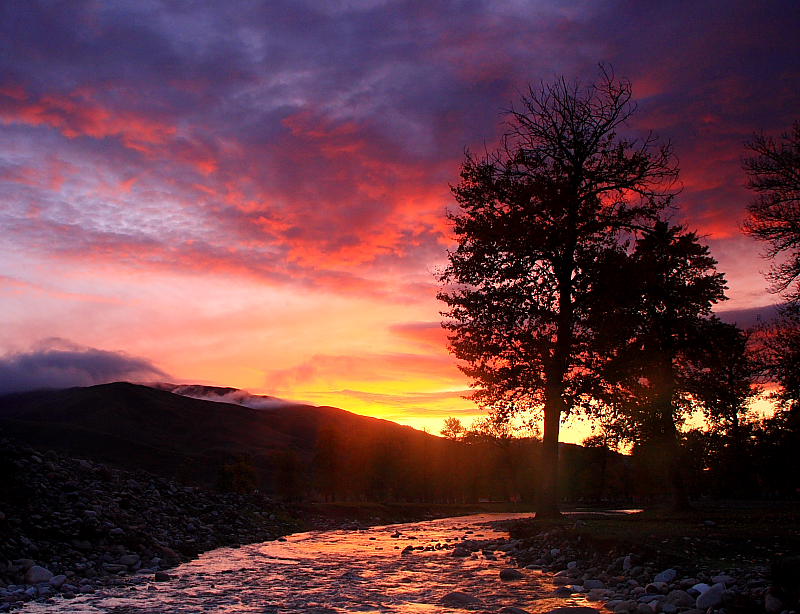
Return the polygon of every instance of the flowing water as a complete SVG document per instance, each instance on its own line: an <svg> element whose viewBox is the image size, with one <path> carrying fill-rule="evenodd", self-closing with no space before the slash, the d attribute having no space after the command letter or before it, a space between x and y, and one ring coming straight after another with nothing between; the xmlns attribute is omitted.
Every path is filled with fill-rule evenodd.
<svg viewBox="0 0 800 614"><path fill-rule="evenodd" d="M493 540L508 536L491 524L522 515L486 514L361 529L298 533L278 541L215 550L170 571L173 581L158 583L147 577L132 577L123 584L67 600L60 598L44 603L29 603L20 611L24 614L46 612L141 614L205 613L314 614L372 613L435 614L460 611L442 603L442 597L455 590L481 599L471 610L479 612L498 612L503 606L515 606L536 614L561 606L587 605L582 596L557 597L546 573L526 569L522 580L507 582L499 580L499 571L514 564L504 553L477 552L467 558L453 557L451 547L464 539ZM403 554L408 545L415 549Z"/></svg>

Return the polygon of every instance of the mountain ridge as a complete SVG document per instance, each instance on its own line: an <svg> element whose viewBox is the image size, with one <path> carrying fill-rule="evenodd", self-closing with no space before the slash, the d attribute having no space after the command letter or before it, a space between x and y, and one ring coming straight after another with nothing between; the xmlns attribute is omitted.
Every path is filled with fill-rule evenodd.
<svg viewBox="0 0 800 614"><path fill-rule="evenodd" d="M181 474L191 482L212 484L219 468L238 458L245 458L264 474L271 474L275 455L295 454L304 464L312 461L320 431L335 427L367 437L382 433L390 438L402 435L426 438L432 436L412 428L381 419L363 416L334 407L282 403L267 411L242 405L189 397L158 388L125 382L115 382L96 386L17 393L0 396L0 430L25 443L50 448L127 468L142 469L169 477Z"/></svg>

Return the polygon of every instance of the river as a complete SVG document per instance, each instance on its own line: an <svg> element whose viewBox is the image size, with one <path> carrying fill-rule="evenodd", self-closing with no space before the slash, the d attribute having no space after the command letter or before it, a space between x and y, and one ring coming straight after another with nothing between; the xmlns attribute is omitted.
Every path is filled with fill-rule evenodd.
<svg viewBox="0 0 800 614"><path fill-rule="evenodd" d="M557 597L546 573L524 569L521 581L501 581L499 571L514 565L504 552L477 551L468 557L452 557L452 546L464 540L498 540L508 536L493 526L493 522L523 516L508 514L485 514L351 530L320 531L294 534L282 540L211 551L168 572L174 578L168 582L154 582L151 576L131 577L119 585L67 600L59 597L45 603L29 603L20 611L25 614L52 612L132 614L214 613L235 614L326 614L361 613L434 614L463 611L442 602L444 596L456 590L480 599L471 609L478 612L496 612L508 605L539 614L560 606L588 605L582 596Z"/></svg>

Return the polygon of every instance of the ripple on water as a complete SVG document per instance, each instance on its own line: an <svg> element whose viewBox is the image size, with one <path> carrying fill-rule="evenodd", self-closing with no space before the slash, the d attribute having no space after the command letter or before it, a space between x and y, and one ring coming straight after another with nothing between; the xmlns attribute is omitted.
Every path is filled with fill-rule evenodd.
<svg viewBox="0 0 800 614"><path fill-rule="evenodd" d="M478 552L467 558L450 557L452 545L464 539L493 540L507 536L489 523L522 515L488 514L378 527L355 531L331 531L294 534L283 541L266 542L237 548L222 548L207 553L169 572L177 578L167 584L136 576L120 586L67 600L58 598L45 603L29 603L20 611L25 614L57 612L131 614L181 614L211 612L222 614L282 614L289 613L316 614L371 613L436 614L461 611L442 603L443 596L457 590L478 598L477 611L497 611L504 606L515 606L536 614L559 606L587 605L581 596L555 597L549 579L538 572L525 570L525 578L518 582L502 582L498 571L510 565L506 554L497 551L495 559ZM401 554L408 545L415 549L409 554Z"/></svg>

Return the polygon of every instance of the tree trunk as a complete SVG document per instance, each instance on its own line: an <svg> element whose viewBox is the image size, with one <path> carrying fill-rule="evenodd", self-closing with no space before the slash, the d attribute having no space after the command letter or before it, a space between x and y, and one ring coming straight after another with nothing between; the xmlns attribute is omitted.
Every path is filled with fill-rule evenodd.
<svg viewBox="0 0 800 614"><path fill-rule="evenodd" d="M665 435L666 439L666 449L668 452L668 474L671 486L672 494L672 507L674 511L683 511L691 509L684 476L681 447L679 442L677 430L673 421L670 419Z"/></svg>
<svg viewBox="0 0 800 614"><path fill-rule="evenodd" d="M558 449L560 418L563 403L560 393L553 390L548 390L544 411L544 428L541 461L539 472L540 476L540 487L537 495L536 518L552 518L561 516L558 507Z"/></svg>
<svg viewBox="0 0 800 614"><path fill-rule="evenodd" d="M666 473L671 492L672 506L673 511L683 511L691 508L684 478L683 465L681 455L681 448L674 417L673 404L674 378L671 368L666 369L665 388L666 392L661 400L659 412L661 448L663 450Z"/></svg>
<svg viewBox="0 0 800 614"><path fill-rule="evenodd" d="M568 369L569 359L573 341L572 332L574 312L572 302L572 276L575 268L574 255L576 242L575 225L575 209L572 208L569 218L571 237L562 260L554 264L558 280L558 302L559 306L558 321L552 361L547 370L547 383L544 407L544 425L540 490L536 511L536 518L552 518L561 516L558 507L558 451L560 418L565 408L563 399L565 375Z"/></svg>

